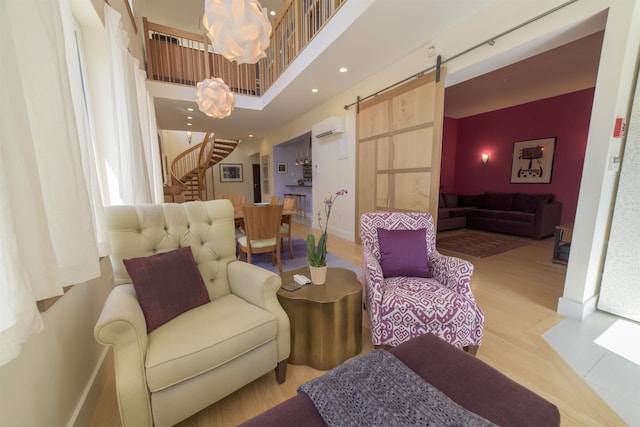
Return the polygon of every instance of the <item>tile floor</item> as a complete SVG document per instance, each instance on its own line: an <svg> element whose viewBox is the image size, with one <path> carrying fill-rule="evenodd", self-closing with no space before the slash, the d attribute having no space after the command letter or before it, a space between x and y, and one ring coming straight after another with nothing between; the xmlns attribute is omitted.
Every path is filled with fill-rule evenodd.
<svg viewBox="0 0 640 427"><path fill-rule="evenodd" d="M565 319L544 334L544 338L552 347L617 414L631 427L640 427L640 365L633 362L595 343L595 340L620 318L604 312L598 311L582 321L571 319ZM633 347L640 346L640 336L628 337L627 343L631 342Z"/></svg>

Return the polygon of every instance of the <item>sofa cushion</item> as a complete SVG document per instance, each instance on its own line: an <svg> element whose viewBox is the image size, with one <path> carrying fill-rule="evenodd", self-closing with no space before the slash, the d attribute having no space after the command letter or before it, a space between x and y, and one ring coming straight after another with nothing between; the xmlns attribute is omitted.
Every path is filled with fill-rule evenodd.
<svg viewBox="0 0 640 427"><path fill-rule="evenodd" d="M147 383L151 392L156 392L220 366L274 339L277 333L277 326L275 316L249 303L235 295L229 294L182 314L149 334L149 340L146 364Z"/></svg>
<svg viewBox="0 0 640 427"><path fill-rule="evenodd" d="M543 204L550 202L553 198L553 194L544 194L522 193L516 193L512 205L512 210L517 211L523 212L534 213L542 203Z"/></svg>
<svg viewBox="0 0 640 427"><path fill-rule="evenodd" d="M484 203L483 207L486 209L497 210L511 210L512 203L516 193L492 192L485 192L484 199Z"/></svg>
<svg viewBox="0 0 640 427"><path fill-rule="evenodd" d="M458 207L468 207L483 208L483 202L484 196L481 194L468 195L464 195L460 194L458 197Z"/></svg>
<svg viewBox="0 0 640 427"><path fill-rule="evenodd" d="M137 297L145 317L148 333L186 311L204 304L208 303L210 299L202 277L193 257L191 247L187 246L167 252L161 253L146 257L124 259L123 262L132 280Z"/></svg>
<svg viewBox="0 0 640 427"><path fill-rule="evenodd" d="M454 208L458 207L458 195L454 193L445 193L443 194L442 194L445 203L445 207L450 208Z"/></svg>
<svg viewBox="0 0 640 427"><path fill-rule="evenodd" d="M468 211L467 216L469 218L483 218L488 219L495 220L498 211L485 209L474 209Z"/></svg>
<svg viewBox="0 0 640 427"><path fill-rule="evenodd" d="M547 203L551 202L553 199L553 195L539 195L538 197L532 198L526 206L525 208L525 212L530 213L535 213L540 206Z"/></svg>
<svg viewBox="0 0 640 427"><path fill-rule="evenodd" d="M395 277L399 276L420 277L431 277L428 262L428 253L426 239L426 229L408 230L388 230L377 228L380 253L380 264L384 277Z"/></svg>
<svg viewBox="0 0 640 427"><path fill-rule="evenodd" d="M521 222L529 224L533 224L535 217L534 213L530 213L511 211L498 211L496 214L496 220L501 221L508 221Z"/></svg>
<svg viewBox="0 0 640 427"><path fill-rule="evenodd" d="M446 210L448 210L449 217L454 218L462 217L466 217L467 216L467 212L471 209L476 209L474 208L451 208Z"/></svg>

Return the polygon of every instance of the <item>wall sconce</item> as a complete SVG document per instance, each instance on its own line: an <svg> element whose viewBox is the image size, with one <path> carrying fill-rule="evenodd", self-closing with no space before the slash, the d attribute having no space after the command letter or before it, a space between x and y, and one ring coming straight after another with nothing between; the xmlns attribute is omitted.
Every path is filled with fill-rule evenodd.
<svg viewBox="0 0 640 427"><path fill-rule="evenodd" d="M187 131L186 133L189 145L191 145L192 136L192 132L191 131Z"/></svg>
<svg viewBox="0 0 640 427"><path fill-rule="evenodd" d="M485 164L486 165L488 161L489 157L489 155L487 153L483 153L481 156L483 164Z"/></svg>

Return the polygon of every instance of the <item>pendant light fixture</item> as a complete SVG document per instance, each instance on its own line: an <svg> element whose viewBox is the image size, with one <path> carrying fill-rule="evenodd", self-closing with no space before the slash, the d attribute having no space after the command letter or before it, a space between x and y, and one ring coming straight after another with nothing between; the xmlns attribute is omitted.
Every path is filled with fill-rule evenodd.
<svg viewBox="0 0 640 427"><path fill-rule="evenodd" d="M299 142L296 142L296 156L295 165L300 165L301 163L301 159Z"/></svg>
<svg viewBox="0 0 640 427"><path fill-rule="evenodd" d="M309 140L309 145L307 149L307 153L305 158L303 162L304 166L305 165L311 164L310 154L311 140Z"/></svg>
<svg viewBox="0 0 640 427"><path fill-rule="evenodd" d="M231 61L235 61L239 64L254 64L260 59L266 57L265 52L269 45L272 28L267 15L267 9L263 9L257 0L205 0L203 24L212 43L214 52L223 56Z"/></svg>
<svg viewBox="0 0 640 427"><path fill-rule="evenodd" d="M212 77L211 79L206 79L197 84L197 89L196 100L200 110L208 116L221 119L229 116L235 105L235 99L233 93L225 82L221 79Z"/></svg>

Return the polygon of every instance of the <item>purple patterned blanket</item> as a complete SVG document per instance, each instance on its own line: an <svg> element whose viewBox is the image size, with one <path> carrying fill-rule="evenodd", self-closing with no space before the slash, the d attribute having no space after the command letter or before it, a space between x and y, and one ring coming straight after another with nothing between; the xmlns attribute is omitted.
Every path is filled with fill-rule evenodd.
<svg viewBox="0 0 640 427"><path fill-rule="evenodd" d="M459 405L419 376L393 355L383 350L375 350L340 366L319 377L300 386L297 391L307 394L328 426L494 426L496 425Z"/></svg>

